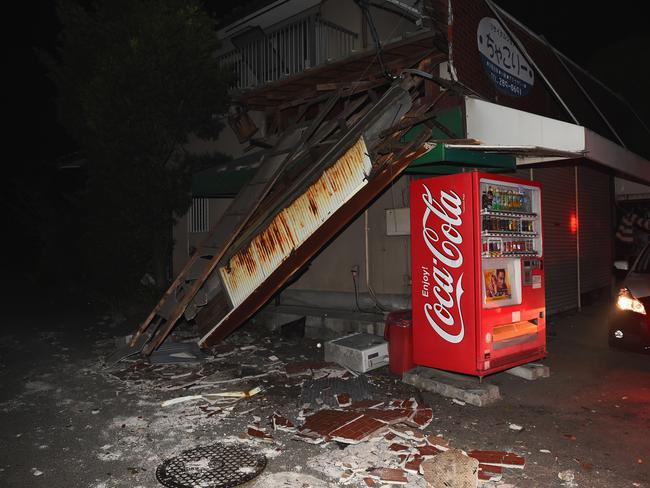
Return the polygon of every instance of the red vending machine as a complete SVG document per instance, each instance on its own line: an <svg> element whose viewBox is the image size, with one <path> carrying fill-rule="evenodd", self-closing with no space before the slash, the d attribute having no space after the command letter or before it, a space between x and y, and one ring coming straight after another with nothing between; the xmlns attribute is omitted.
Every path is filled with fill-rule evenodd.
<svg viewBox="0 0 650 488"><path fill-rule="evenodd" d="M411 181L410 189L411 215L413 340L413 359L416 364L480 377L542 358L546 355L545 314L545 292L543 268L541 201L541 188L538 183L500 175L470 172Z"/></svg>

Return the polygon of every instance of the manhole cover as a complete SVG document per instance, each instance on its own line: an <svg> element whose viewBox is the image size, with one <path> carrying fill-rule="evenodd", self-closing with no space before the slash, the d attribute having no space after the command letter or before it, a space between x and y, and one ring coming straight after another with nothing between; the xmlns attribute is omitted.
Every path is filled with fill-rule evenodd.
<svg viewBox="0 0 650 488"><path fill-rule="evenodd" d="M161 484L169 488L221 488L237 486L258 476L266 466L266 457L261 454L254 454L239 447L220 444L214 444L209 446L201 447L185 451L178 456L165 461L156 469L156 477Z"/></svg>

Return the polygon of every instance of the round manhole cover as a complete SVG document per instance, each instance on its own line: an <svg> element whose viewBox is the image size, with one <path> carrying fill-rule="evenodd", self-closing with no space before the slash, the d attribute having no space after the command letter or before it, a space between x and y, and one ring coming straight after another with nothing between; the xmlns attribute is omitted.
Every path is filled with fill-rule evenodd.
<svg viewBox="0 0 650 488"><path fill-rule="evenodd" d="M255 454L239 447L221 444L214 444L208 446L196 448L183 452L178 456L165 461L156 469L156 477L161 484L169 488L221 488L238 486L258 476L264 469L266 465L266 457L261 454Z"/></svg>

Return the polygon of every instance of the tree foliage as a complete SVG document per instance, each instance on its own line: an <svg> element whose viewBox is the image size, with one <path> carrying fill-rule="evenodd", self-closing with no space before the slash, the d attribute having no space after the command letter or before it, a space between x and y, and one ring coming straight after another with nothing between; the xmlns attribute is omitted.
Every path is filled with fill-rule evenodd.
<svg viewBox="0 0 650 488"><path fill-rule="evenodd" d="M188 157L186 147L190 133L205 138L215 138L220 128L218 114L225 112L231 74L219 68L214 57L218 44L214 21L192 0L108 0L88 6L69 0L63 0L58 9L62 30L55 57L47 61L59 94L58 105L60 121L76 140L88 160L88 179L85 202L87 222L84 244L89 275L108 292L130 290L146 270L153 271L159 280L170 242L170 231L175 215L183 215L190 203L190 180L194 158Z"/></svg>

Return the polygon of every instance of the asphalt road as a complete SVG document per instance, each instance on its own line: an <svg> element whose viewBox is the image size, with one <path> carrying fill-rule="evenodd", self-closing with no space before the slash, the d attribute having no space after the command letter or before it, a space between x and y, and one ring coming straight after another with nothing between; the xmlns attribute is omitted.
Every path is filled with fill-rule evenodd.
<svg viewBox="0 0 650 488"><path fill-rule="evenodd" d="M222 440L235 442L245 437L246 425L278 409L295 418L301 393L299 384L282 380L250 380L244 384L265 386L267 393L238 403L229 414L208 417L193 404L164 409L159 402L186 393L164 391L159 380L125 381L108 374L100 359L112 351L114 338L131 331L139 316L118 324L94 314L90 308L54 303L3 320L0 336L0 453L0 487L156 488L155 469L164 460L188 448ZM389 376L385 368L372 374L375 385L396 397L416 396L434 409L434 421L428 429L443 435L457 447L514 451L527 459L524 471L509 470L497 486L536 487L572 486L591 487L650 487L650 356L608 349L606 342L605 308L594 306L553 320L549 327L549 355L545 362L551 369L551 377L530 382L502 373L486 379L501 388L502 401L483 408L457 404L437 395L419 392ZM329 479L317 460L337 453L338 446L325 448L291 440L290 434L278 435L276 444L250 444L268 455L268 486L290 486L311 481L311 486L326 486L336 480ZM313 341L304 340L289 344L243 327L234 339L236 344L256 343L260 362L275 354L281 362L293 359L320 359L322 352ZM557 474L570 470L574 481L561 480ZM511 422L523 426L520 432L509 428ZM263 371L266 365L258 362L255 367Z"/></svg>

